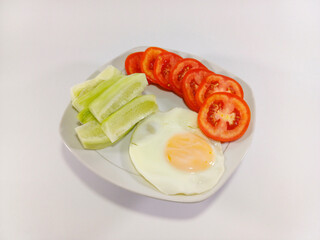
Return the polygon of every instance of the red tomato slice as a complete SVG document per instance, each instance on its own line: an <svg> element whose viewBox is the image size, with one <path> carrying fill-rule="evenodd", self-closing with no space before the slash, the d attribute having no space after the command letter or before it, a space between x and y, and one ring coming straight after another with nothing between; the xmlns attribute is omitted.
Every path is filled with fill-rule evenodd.
<svg viewBox="0 0 320 240"><path fill-rule="evenodd" d="M166 50L156 47L150 47L146 49L142 56L141 61L141 71L145 73L147 78L149 82L156 83L156 80L153 72L155 60L161 53L166 52L167 52Z"/></svg>
<svg viewBox="0 0 320 240"><path fill-rule="evenodd" d="M222 92L218 92L213 94L207 99L201 107L198 114L198 123L199 127L205 135L217 141L226 142L235 140L241 137L246 131L249 125L251 116L250 110L248 105L243 99L236 95L230 93Z"/></svg>
<svg viewBox="0 0 320 240"><path fill-rule="evenodd" d="M169 76L171 86L173 90L177 95L182 96L181 82L184 76L189 70L197 68L207 69L202 63L195 59L189 58L185 58L180 61L175 65L170 74L170 78Z"/></svg>
<svg viewBox="0 0 320 240"><path fill-rule="evenodd" d="M125 68L128 75L130 74L137 73L142 73L140 64L141 60L141 59L143 52L136 52L127 56L126 60L125 61Z"/></svg>
<svg viewBox="0 0 320 240"><path fill-rule="evenodd" d="M196 112L198 112L200 107L197 103L195 99L195 95L198 88L202 81L208 76L215 73L205 69L192 69L186 73L182 81L181 85L183 94L183 98L187 106L192 110Z"/></svg>
<svg viewBox="0 0 320 240"><path fill-rule="evenodd" d="M197 104L201 106L205 100L206 99L214 93L217 92L228 92L236 95L242 98L243 98L243 90L241 86L238 82L233 79L223 75L214 74L209 76L200 84L195 96Z"/></svg>
<svg viewBox="0 0 320 240"><path fill-rule="evenodd" d="M182 58L182 57L178 55L171 52L164 52L159 55L156 59L154 65L154 75L156 80L159 85L166 89L171 90L171 87L169 83L169 79L170 73L172 69L176 64L178 62L183 59Z"/></svg>

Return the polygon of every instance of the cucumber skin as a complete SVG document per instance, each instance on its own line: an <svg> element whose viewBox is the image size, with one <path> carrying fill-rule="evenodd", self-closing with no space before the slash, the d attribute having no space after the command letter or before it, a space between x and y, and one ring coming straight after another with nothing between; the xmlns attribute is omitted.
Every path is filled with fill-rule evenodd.
<svg viewBox="0 0 320 240"><path fill-rule="evenodd" d="M105 134L107 135L111 142L115 142L122 138L139 122L154 112L158 111L158 106L155 99L156 99L154 95L143 95L135 98L126 104L118 110L112 114L106 119L101 123L101 127ZM133 111L134 112L144 107L145 107L149 108L146 111L134 116L129 120L124 120L123 116ZM119 122L124 124L124 128L114 126ZM149 106L147 107L147 105L151 105Z"/></svg>

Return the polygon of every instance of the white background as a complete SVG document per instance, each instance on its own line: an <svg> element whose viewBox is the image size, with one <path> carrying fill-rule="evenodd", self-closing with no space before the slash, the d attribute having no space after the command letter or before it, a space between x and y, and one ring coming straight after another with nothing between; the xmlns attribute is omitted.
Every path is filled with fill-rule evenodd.
<svg viewBox="0 0 320 240"><path fill-rule="evenodd" d="M8 240L49 239L266 239L320 239L320 50L320 1L88 1L36 1L1 0L0 8L0 239ZM256 114L257 118L253 144L238 170L218 193L204 202L193 204L180 204L151 199L121 189L99 178L79 163L63 144L59 134L59 124L64 110L70 100L69 91L71 86L84 80L100 66L125 51L140 45L151 45L184 51L203 57L242 78L251 86L256 100Z"/></svg>

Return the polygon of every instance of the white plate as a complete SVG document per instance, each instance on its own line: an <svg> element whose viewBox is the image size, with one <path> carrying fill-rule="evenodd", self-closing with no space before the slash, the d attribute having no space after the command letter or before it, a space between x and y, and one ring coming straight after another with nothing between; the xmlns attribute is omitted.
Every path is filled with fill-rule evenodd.
<svg viewBox="0 0 320 240"><path fill-rule="evenodd" d="M178 202L198 202L206 199L214 194L228 179L239 165L247 151L252 141L255 119L255 107L253 95L251 89L244 81L227 71L216 65L201 58L187 53L169 50L178 54L183 57L189 57L198 59L211 70L218 74L222 74L233 78L240 83L244 91L244 98L250 107L252 115L250 125L246 133L238 140L231 143L226 143L222 144L225 157L225 171L223 175L216 186L207 192L202 194L189 196L181 195L166 195L160 192L156 189L142 177L140 176L131 163L128 151L132 131L123 139L113 146L100 150L85 150L81 145L74 131L75 127L79 125L76 115L78 114L72 107L71 102L67 107L62 118L60 126L60 133L65 144L68 148L82 163L96 174L118 186L133 192L143 195L159 199ZM164 91L154 86L148 86L145 91L146 94L155 94L160 111L167 111L174 107L180 107L187 108L182 99L170 92ZM105 64L89 77L92 78L104 69L108 65L113 65L125 73L124 64L126 57L133 52L143 51L148 47L137 47L126 52Z"/></svg>

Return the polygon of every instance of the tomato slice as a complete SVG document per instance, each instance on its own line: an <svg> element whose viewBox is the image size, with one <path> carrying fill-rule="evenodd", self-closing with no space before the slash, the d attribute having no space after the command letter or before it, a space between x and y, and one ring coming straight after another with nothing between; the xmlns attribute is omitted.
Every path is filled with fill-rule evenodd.
<svg viewBox="0 0 320 240"><path fill-rule="evenodd" d="M228 92L236 95L242 98L243 98L243 90L241 86L238 82L233 79L226 76L217 74L215 74L208 76L200 85L195 96L197 104L201 106L205 100L206 99L214 93L217 92Z"/></svg>
<svg viewBox="0 0 320 240"><path fill-rule="evenodd" d="M159 55L156 59L154 65L154 75L156 80L159 85L166 89L171 90L171 87L169 83L169 79L170 73L173 67L181 60L182 60L182 57L174 53L170 52L164 52Z"/></svg>
<svg viewBox="0 0 320 240"><path fill-rule="evenodd" d="M127 56L126 60L125 61L125 68L128 75L130 74L137 73L142 73L140 64L141 60L141 59L143 52L136 52Z"/></svg>
<svg viewBox="0 0 320 240"><path fill-rule="evenodd" d="M189 70L198 68L207 69L202 63L195 59L191 58L185 58L178 62L171 71L169 79L170 79L170 83L174 92L178 95L181 96L183 95L181 87L181 82L184 76Z"/></svg>
<svg viewBox="0 0 320 240"><path fill-rule="evenodd" d="M198 88L202 81L208 76L215 73L205 69L192 69L186 73L182 81L181 87L182 87L183 98L187 106L192 110L198 112L200 107L201 106L197 104L195 97Z"/></svg>
<svg viewBox="0 0 320 240"><path fill-rule="evenodd" d="M204 103L201 107L198 114L198 123L199 127L205 135L215 140L223 142L233 141L240 138L246 131L249 125L251 116L250 110L248 105L243 99L236 95L230 93L224 92L218 92L211 95Z"/></svg>
<svg viewBox="0 0 320 240"><path fill-rule="evenodd" d="M156 47L148 47L142 55L141 62L141 71L145 73L147 78L149 82L156 83L156 80L153 72L154 66L155 61L158 56L162 53L167 51L163 49Z"/></svg>

